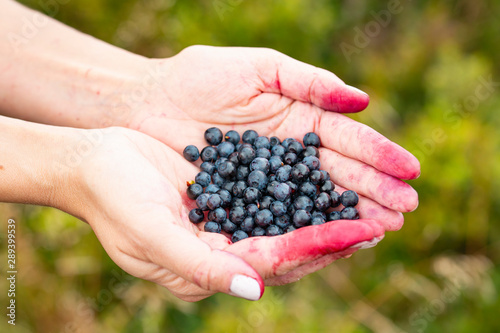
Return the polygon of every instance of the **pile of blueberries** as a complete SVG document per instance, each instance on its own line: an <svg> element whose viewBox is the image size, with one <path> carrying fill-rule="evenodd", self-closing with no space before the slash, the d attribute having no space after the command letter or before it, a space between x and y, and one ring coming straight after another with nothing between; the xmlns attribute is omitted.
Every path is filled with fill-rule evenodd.
<svg viewBox="0 0 500 333"><path fill-rule="evenodd" d="M273 236L283 234L308 225L317 225L341 219L359 219L359 214L356 208L359 198L355 191L345 191L341 195L337 192L328 172L320 169L319 153L320 139L315 133L307 133L303 139L303 145L296 139L288 138L281 142L277 137L259 136L255 130L246 130L241 137L237 131L230 130L224 136L220 129L213 127L206 130L204 135L208 145L200 152L196 146L190 145L184 149L183 155L189 162L196 162L201 155L201 170L196 176L194 181L188 182L187 196L196 201L197 207L188 212L190 221L196 224L204 221L206 211L208 221L204 226L204 231L231 234L233 243L251 236ZM345 207L341 210L331 210L341 205Z"/></svg>

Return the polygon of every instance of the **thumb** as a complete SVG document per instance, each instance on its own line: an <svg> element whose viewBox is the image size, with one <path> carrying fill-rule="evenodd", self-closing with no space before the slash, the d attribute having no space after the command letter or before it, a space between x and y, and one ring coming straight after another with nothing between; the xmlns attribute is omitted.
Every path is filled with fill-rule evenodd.
<svg viewBox="0 0 500 333"><path fill-rule="evenodd" d="M165 268L186 280L205 290L215 292L221 292L250 300L259 300L264 292L264 282L262 278L248 263L238 256L222 250L210 248L210 245L201 240L192 232L179 225L162 222L164 227L154 234L151 246L150 260L158 265ZM225 238L229 245L229 240L222 235L215 235ZM168 235L167 240L164 235Z"/></svg>
<svg viewBox="0 0 500 333"><path fill-rule="evenodd" d="M326 70L299 61L276 51L272 51L273 55L267 58L273 61L264 61L260 75L265 84L264 92L268 92L279 93L292 99L310 103L326 110L347 113L360 111L365 109L369 102L369 96L360 90L346 84L334 74Z"/></svg>

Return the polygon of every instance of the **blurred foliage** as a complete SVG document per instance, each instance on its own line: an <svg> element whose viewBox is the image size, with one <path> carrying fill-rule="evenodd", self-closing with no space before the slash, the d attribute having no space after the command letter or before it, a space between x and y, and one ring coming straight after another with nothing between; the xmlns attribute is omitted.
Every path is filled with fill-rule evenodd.
<svg viewBox="0 0 500 333"><path fill-rule="evenodd" d="M151 57L168 57L193 44L254 46L274 48L300 60L331 70L345 81L370 93L371 103L367 111L353 117L371 126L416 154L422 163L422 177L409 183L420 193L420 208L407 216L403 230L389 234L376 248L362 251L292 285L268 288L261 302L248 302L219 294L195 304L179 301L162 288L126 275L108 257L88 226L65 214L49 208L0 205L2 220L15 217L18 229L18 320L14 332L385 332L499 332L500 328L498 317L500 278L500 191L500 145L499 88L500 2L491 0L433 1L368 1L298 0L276 1L208 0L144 0L130 1L108 0L23 0L25 4L42 11L71 26L128 50ZM0 303L6 305L6 279L0 280ZM2 230L0 253L6 258L5 234ZM0 323L0 332L9 331L5 318Z"/></svg>

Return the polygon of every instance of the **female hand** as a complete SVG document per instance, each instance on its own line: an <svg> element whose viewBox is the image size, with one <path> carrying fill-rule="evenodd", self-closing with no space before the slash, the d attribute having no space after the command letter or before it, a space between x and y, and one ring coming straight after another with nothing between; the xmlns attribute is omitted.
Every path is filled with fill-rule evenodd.
<svg viewBox="0 0 500 333"><path fill-rule="evenodd" d="M197 168L171 149L153 138L138 132L122 128L111 128L103 130L92 130L88 136L97 138L94 148L71 172L74 176L64 192L64 203L60 208L88 222L109 255L119 266L132 275L155 282L167 288L175 295L183 300L196 301L218 292L222 292L253 300L259 299L264 290L264 284L284 284L298 279L325 266L335 259L353 253L356 249L373 245L383 237L384 229L374 220L341 221L303 228L281 236L248 238L233 244L226 235L203 232L203 224L197 226L190 222L187 216L189 210L195 207L194 202L186 197L186 181L194 178Z"/></svg>
<svg viewBox="0 0 500 333"><path fill-rule="evenodd" d="M420 164L413 155L368 127L338 113L362 111L368 105L369 97L355 88L346 85L332 73L298 61L271 49L191 46L170 59L151 60L149 66L152 70L143 73L161 72L165 78L151 85L135 100L133 89L123 96L134 110L123 119L123 124L155 137L180 153L187 144L194 144L201 148L206 145L203 139L203 133L208 127L216 126L225 131L232 129L242 132L247 129L255 129L260 135L286 137L302 138L305 133L312 131L318 134L322 140L321 158L322 168L330 172L334 182L344 188L354 190L362 195L360 209L361 217L375 219L382 223L386 230L397 230L404 224L401 212L413 211L418 206L418 195L411 187L399 179L414 179L420 174Z"/></svg>

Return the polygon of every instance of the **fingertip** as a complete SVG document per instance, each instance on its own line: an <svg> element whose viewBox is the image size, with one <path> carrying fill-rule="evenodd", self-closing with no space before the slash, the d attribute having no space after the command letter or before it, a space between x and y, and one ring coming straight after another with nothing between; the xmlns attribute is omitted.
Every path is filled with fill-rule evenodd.
<svg viewBox="0 0 500 333"><path fill-rule="evenodd" d="M264 283L262 278L256 279L255 278L240 274L235 274L232 279L229 289L229 294L238 297L253 301L259 300L262 296L264 292Z"/></svg>

